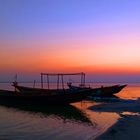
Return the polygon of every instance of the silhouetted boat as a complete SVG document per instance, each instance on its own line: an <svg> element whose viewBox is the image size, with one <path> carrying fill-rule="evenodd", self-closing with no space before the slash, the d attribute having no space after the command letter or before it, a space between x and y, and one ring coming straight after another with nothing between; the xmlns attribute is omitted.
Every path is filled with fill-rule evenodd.
<svg viewBox="0 0 140 140"><path fill-rule="evenodd" d="M90 95L91 96L111 96L120 92L123 88L127 86L128 85L118 85L108 86L104 87L102 86L98 88L94 88L83 86L85 85L79 86L74 86L70 84L72 83L68 83L69 88L74 89L72 90L76 89L74 90L78 89L76 90L81 89L89 89Z"/></svg>
<svg viewBox="0 0 140 140"><path fill-rule="evenodd" d="M13 82L13 86L15 87L15 91L11 91L3 90L0 91L0 101L6 100L11 102L19 104L21 103L38 104L57 105L61 105L68 104L81 101L86 99L89 96L110 96L117 93L123 89L126 85L117 85L106 87L95 88L87 87L83 86L85 85L85 74L83 73L62 74L51 74L41 73L41 88L34 88L22 86L19 86L17 82ZM80 75L81 77L81 86L74 86L69 83L68 86L70 88L65 89L64 86L63 76L65 76L66 75ZM49 86L49 76L57 76L57 88L55 89L50 89ZM44 89L43 84L43 76L45 75L47 76L47 80L48 88L46 89ZM61 78L62 89L59 89L59 78Z"/></svg>
<svg viewBox="0 0 140 140"><path fill-rule="evenodd" d="M68 104L81 101L86 99L89 94L90 89L83 89L81 88L74 90L70 88L66 89L64 87L63 76L68 75L79 75L83 76L83 73L66 74L49 74L41 73L41 88L30 88L32 87L19 86L17 82L13 82L13 86L15 87L15 92L3 90L0 95L0 100L7 100L12 101L16 103L21 103L21 102L33 104L40 104L55 105L59 105ZM50 75L52 76L56 76L58 77L57 84L57 88L55 89L50 89L49 86L49 77ZM48 88L46 89L43 88L43 75L47 75L48 86ZM59 89L59 78L61 78L62 89Z"/></svg>
<svg viewBox="0 0 140 140"><path fill-rule="evenodd" d="M16 104L24 103L27 104L36 104L57 105L61 105L68 104L81 101L87 98L89 91L89 89L75 90L75 92L70 89L66 89L68 90L55 90L51 91L46 90L46 93L38 92L39 94L34 93L28 94L26 94L21 92L7 91L3 91L5 90L0 91L0 102L4 100L12 102Z"/></svg>
<svg viewBox="0 0 140 140"><path fill-rule="evenodd" d="M103 87L97 88L93 88L92 90L94 94L92 95L97 96L111 96L120 92L123 88L127 86L128 85L114 85L112 86Z"/></svg>
<svg viewBox="0 0 140 140"><path fill-rule="evenodd" d="M41 88L37 88L33 87L33 88L31 87L19 86L17 81L13 82L12 86L16 87L15 88L15 91L20 93L29 94L29 93L35 95L35 94L39 95L37 94L42 95L40 94L55 95L65 93L74 93L86 91L86 92L90 89L83 89L81 88L74 90L70 88L65 89L64 84L63 76L64 78L64 76L75 75L80 75L81 77L81 85L85 83L85 74L83 73L68 73L62 74L64 73L55 74L45 73L41 73ZM56 76L57 78L57 88L51 89L50 88L50 83L49 76ZM43 76L47 76L47 87L48 88L44 89L44 83L43 78L44 80ZM59 87L61 83L61 89ZM61 82L60 81L61 78Z"/></svg>

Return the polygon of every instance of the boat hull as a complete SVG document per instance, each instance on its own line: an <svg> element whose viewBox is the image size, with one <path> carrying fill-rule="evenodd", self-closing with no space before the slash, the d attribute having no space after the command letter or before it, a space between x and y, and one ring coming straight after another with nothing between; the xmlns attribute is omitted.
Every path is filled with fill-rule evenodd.
<svg viewBox="0 0 140 140"><path fill-rule="evenodd" d="M104 96L102 97L106 96L109 97L107 96L111 96L120 92L123 88L127 86L128 85L113 85L115 86L102 87L96 88L86 87L82 87L72 86L69 88L77 90L75 89L89 89L90 93L89 96Z"/></svg>
<svg viewBox="0 0 140 140"><path fill-rule="evenodd" d="M31 105L33 104L50 105L64 105L72 103L81 101L86 99L88 95L89 91L90 90L79 90L74 93L68 92L68 93L66 92L58 94L58 93L53 95L47 94L49 95L45 94L37 94L39 95L33 94L24 94L20 93L12 92L7 93L6 91L4 94L4 90L2 93L1 91L0 98L0 102L4 102L6 101L17 104L27 104Z"/></svg>
<svg viewBox="0 0 140 140"><path fill-rule="evenodd" d="M98 88L94 88L90 90L94 93L91 95L96 96L110 96L114 95L118 93L125 87L127 86L125 85L113 85L115 86L104 87Z"/></svg>

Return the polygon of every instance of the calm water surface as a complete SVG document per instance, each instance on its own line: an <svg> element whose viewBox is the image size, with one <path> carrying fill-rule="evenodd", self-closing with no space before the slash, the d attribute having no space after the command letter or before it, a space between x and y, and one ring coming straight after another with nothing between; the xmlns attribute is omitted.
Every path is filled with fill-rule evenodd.
<svg viewBox="0 0 140 140"><path fill-rule="evenodd" d="M103 103L101 102L94 102L87 101L80 103L82 102L75 103L69 106L60 107L30 106L18 106L20 105L8 106L7 104L3 105L0 105L0 140L30 140L32 139L39 140L92 140L103 133L116 122L120 117L119 113L109 112L95 112L89 109L89 107ZM129 84L126 88L121 91L118 95L121 99L125 99L134 100L140 97L140 84ZM9 83L0 83L0 89L12 89ZM105 85L100 83L92 85L93 86ZM106 85L111 85L110 83Z"/></svg>

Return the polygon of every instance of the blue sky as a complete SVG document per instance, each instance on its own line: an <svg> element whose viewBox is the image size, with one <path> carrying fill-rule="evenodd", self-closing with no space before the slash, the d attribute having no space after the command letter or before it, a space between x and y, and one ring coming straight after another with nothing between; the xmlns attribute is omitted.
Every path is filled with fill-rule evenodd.
<svg viewBox="0 0 140 140"><path fill-rule="evenodd" d="M65 30L65 28L77 28L80 26L84 27L91 26L96 26L94 27L103 26L113 26L136 25L140 23L139 14L140 10L139 9L140 1L136 0L133 1L131 0L78 0L25 0L0 0L0 13L2 32L6 37L17 37L21 36L24 37L30 35L29 37L36 32L42 32L46 34L49 30L53 29L58 30Z"/></svg>

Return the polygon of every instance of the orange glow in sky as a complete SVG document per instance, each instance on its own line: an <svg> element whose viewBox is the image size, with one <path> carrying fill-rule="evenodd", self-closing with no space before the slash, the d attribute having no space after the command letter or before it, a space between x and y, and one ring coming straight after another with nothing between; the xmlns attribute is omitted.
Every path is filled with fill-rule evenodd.
<svg viewBox="0 0 140 140"><path fill-rule="evenodd" d="M11 48L7 48L6 43L4 48L0 48L0 59L6 61L1 61L0 64L1 65L3 70L10 69L24 71L34 71L38 72L43 71L84 71L92 73L92 72L99 73L101 72L106 73L113 73L121 72L132 73L136 73L140 72L140 63L139 65L140 56L139 54L140 50L139 43L135 43L135 47L132 42L128 42L124 45L128 47L123 47L121 44L114 42L114 44L105 44L101 42L101 43L96 44L93 42L85 42L79 41L81 42L67 42L60 44L46 44L48 43L42 44L32 44L27 42L25 43L19 43L14 42L14 44L10 43ZM44 47L39 47L39 46L43 46Z"/></svg>

